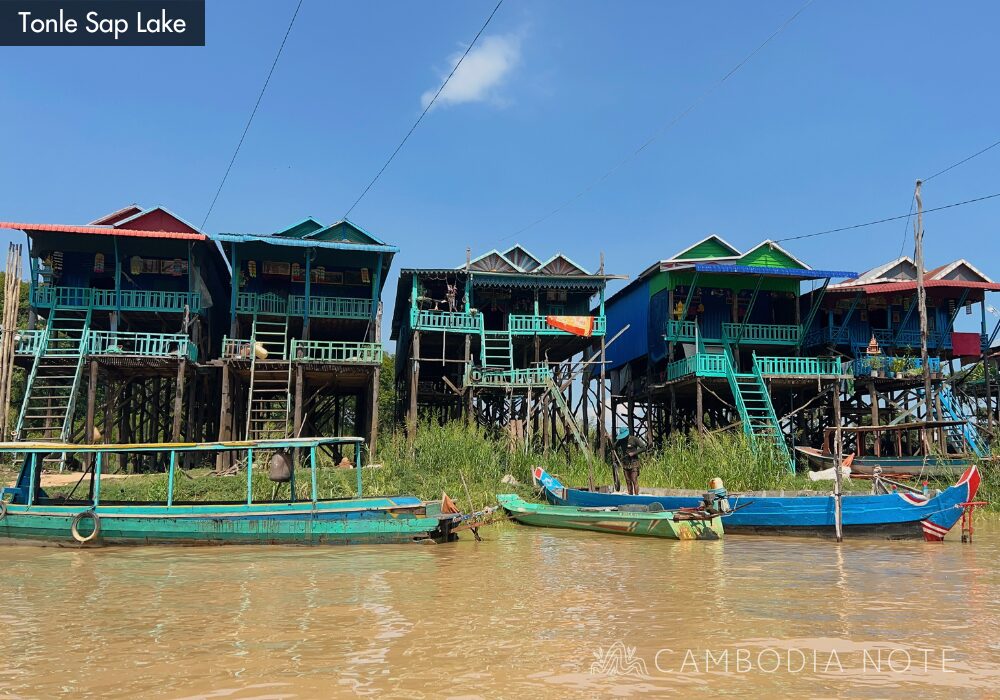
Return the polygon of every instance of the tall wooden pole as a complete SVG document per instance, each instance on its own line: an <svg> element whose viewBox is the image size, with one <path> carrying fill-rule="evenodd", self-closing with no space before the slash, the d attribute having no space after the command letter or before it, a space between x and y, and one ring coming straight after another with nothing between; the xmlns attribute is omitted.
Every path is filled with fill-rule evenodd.
<svg viewBox="0 0 1000 700"><path fill-rule="evenodd" d="M835 489L834 493L835 503L835 509L834 518L836 541L841 543L843 539L842 518L842 477L841 468L843 457L843 449L842 426L840 394L840 385L839 381L834 384L833 397L833 417L835 428L834 460L835 468Z"/></svg>
<svg viewBox="0 0 1000 700"><path fill-rule="evenodd" d="M933 402L931 392L931 384L928 351L928 324L926 302L926 291L924 283L924 269L922 213L921 181L917 179L915 187L915 197L917 213L914 225L915 255L915 263L917 270L917 300L919 317L922 367L924 380L925 420L931 420L933 413Z"/></svg>

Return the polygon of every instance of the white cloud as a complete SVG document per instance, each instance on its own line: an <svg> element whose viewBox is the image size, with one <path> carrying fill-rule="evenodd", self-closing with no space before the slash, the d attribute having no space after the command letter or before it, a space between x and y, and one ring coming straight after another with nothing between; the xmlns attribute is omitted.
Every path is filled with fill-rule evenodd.
<svg viewBox="0 0 1000 700"><path fill-rule="evenodd" d="M512 35L496 35L482 38L463 61L436 101L434 106L498 100L496 90L519 62L521 50L519 36ZM421 105L426 108L438 90L439 85L423 93L421 97ZM461 58L464 51L450 57L448 70L441 76L442 83Z"/></svg>

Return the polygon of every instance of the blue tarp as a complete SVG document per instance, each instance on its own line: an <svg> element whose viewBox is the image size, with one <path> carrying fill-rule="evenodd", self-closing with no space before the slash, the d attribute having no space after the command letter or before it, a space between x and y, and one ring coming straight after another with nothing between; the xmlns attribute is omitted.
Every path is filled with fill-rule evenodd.
<svg viewBox="0 0 1000 700"><path fill-rule="evenodd" d="M692 266L697 272L714 273L729 273L787 277L794 277L802 279L810 279L841 278L845 279L857 277L859 273L847 271L817 270L791 269L760 266L750 266L730 264L698 263Z"/></svg>
<svg viewBox="0 0 1000 700"><path fill-rule="evenodd" d="M606 303L605 313L607 320L607 337L611 338L628 324L630 328L607 347L607 370L616 369L635 359L646 356L648 352L649 285L647 279L638 282Z"/></svg>

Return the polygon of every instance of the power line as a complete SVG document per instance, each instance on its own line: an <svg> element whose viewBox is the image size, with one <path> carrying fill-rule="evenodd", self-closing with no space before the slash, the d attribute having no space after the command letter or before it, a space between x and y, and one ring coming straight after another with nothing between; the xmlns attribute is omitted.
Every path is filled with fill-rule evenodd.
<svg viewBox="0 0 1000 700"><path fill-rule="evenodd" d="M261 102L296 19L304 0L299 0L263 85L231 159L228 165L209 208L204 218L200 228L204 229L208 219L213 210L235 161Z"/></svg>
<svg viewBox="0 0 1000 700"><path fill-rule="evenodd" d="M499 0L494 8L465 51L415 122L383 165L346 212L342 218L347 217L366 195L387 168L426 115L466 57L470 52L497 12L504 1Z"/></svg>
<svg viewBox="0 0 1000 700"><path fill-rule="evenodd" d="M557 214L587 194L598 185L602 183L625 165L634 159L657 139L672 128L710 96L740 70L812 4L815 0L808 0L798 10L787 19L759 45L717 81L704 91L687 107L656 131L643 143L602 175L594 180L554 209L514 232L500 239L502 241L515 237Z"/></svg>
<svg viewBox="0 0 1000 700"><path fill-rule="evenodd" d="M898 257L902 257L908 235L909 227L909 222L912 215L915 202L915 198L911 194L909 212L904 223L903 234L900 251Z"/></svg>
<svg viewBox="0 0 1000 700"><path fill-rule="evenodd" d="M910 213L885 218L853 225L806 234L776 239L775 243L803 239L847 231L912 217L912 207ZM992 194L924 210L923 213L925 214L966 205L1000 197L1000 193Z"/></svg>
<svg viewBox="0 0 1000 700"><path fill-rule="evenodd" d="M999 140L971 155L939 171L928 177L921 179L925 183L977 157L999 145L1000 145L1000 140Z"/></svg>

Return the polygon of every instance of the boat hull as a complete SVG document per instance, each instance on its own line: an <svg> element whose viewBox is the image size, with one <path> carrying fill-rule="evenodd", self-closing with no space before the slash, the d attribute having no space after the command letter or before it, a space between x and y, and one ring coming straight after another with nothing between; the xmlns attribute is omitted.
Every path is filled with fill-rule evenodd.
<svg viewBox="0 0 1000 700"><path fill-rule="evenodd" d="M978 470L975 466L969 468L957 484L928 499L914 495L899 493L880 495L845 495L842 499L842 522L845 535L893 539L923 539L929 541L940 541L962 516L962 504L974 499L980 480ZM758 496L730 496L730 504L734 511L724 518L727 533L834 537L835 499L826 495ZM547 500L552 504L581 507L605 507L631 504L646 505L657 503L668 511L702 504L702 498L697 496L605 493L567 488L544 470L535 469L535 479L542 486Z"/></svg>
<svg viewBox="0 0 1000 700"><path fill-rule="evenodd" d="M92 547L112 545L268 545L272 544L337 545L416 542L424 540L444 541L450 537L449 520L426 514L425 509L411 506L380 507L373 501L337 502L331 507L326 503L257 504L250 506L98 506L8 505L6 514L0 522L0 543L34 544L76 547ZM87 542L79 542L72 531L74 521L80 513L96 513L100 525L97 535ZM85 514L78 523L78 535L86 540L94 531L93 518Z"/></svg>
<svg viewBox="0 0 1000 700"><path fill-rule="evenodd" d="M497 496L501 506L517 521L525 525L591 531L622 535L653 537L681 540L718 540L723 534L721 519L674 521L674 514L669 512L647 513L632 513L609 510L528 503L515 496L509 494Z"/></svg>

